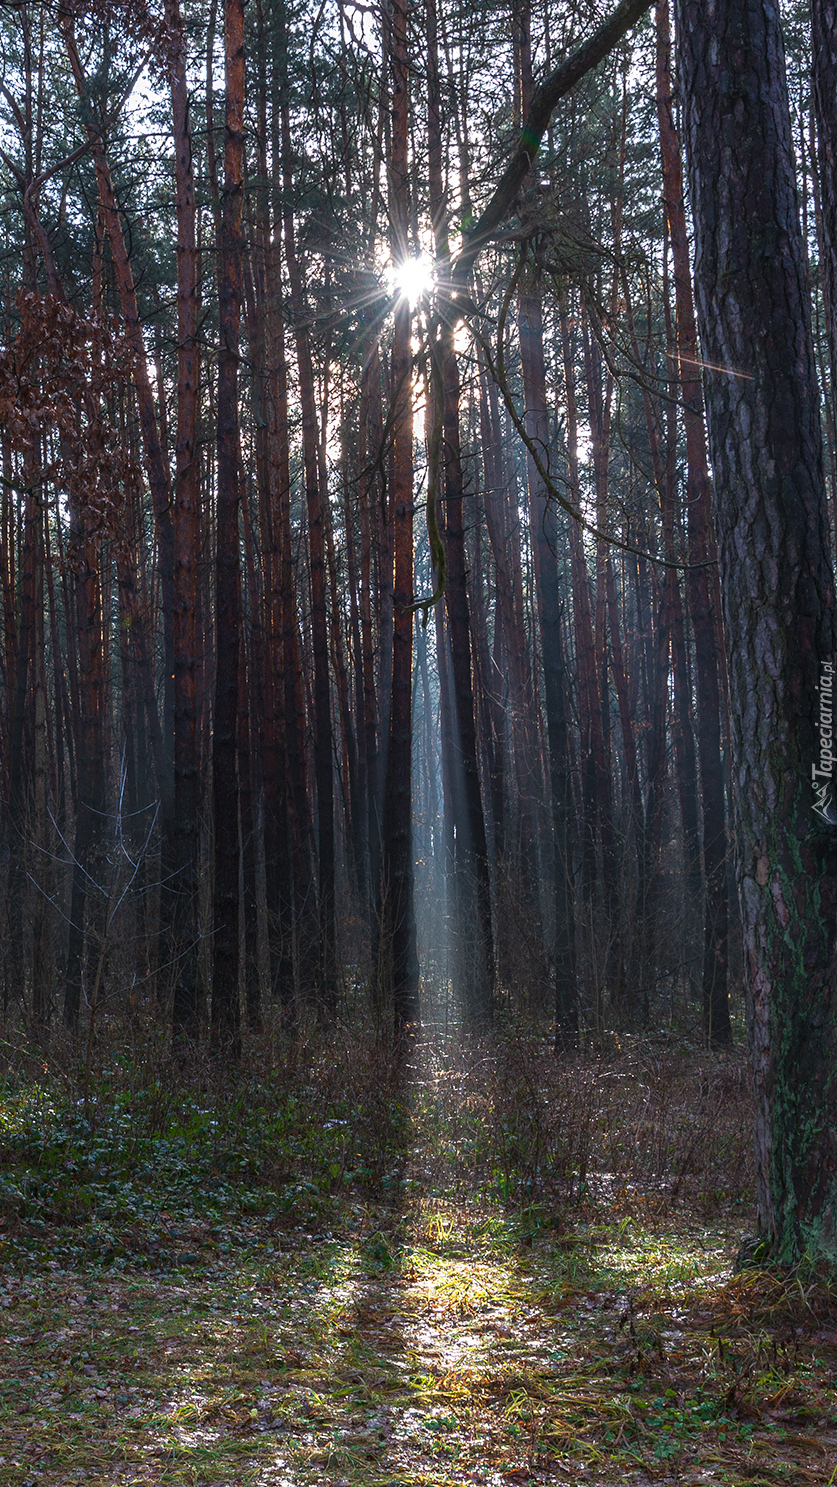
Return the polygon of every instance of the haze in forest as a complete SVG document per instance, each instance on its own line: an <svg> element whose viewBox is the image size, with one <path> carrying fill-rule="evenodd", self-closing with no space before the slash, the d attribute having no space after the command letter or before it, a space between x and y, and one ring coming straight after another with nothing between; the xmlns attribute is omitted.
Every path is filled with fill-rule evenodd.
<svg viewBox="0 0 837 1487"><path fill-rule="evenodd" d="M3 338L0 365L2 584L0 719L4 1018L23 1048L84 1047L86 1101L97 1051L139 1028L184 1075L197 1058L234 1071L265 1052L358 1032L406 1056L415 1039L539 1029L560 1061L599 1055L628 1038L682 1038L718 1054L747 1039L753 1067L758 1242L780 1263L833 1257L835 1231L832 715L837 333L836 40L832 9L688 0L600 7L326 3L293 11L275 0L21 5L2 15Z"/></svg>

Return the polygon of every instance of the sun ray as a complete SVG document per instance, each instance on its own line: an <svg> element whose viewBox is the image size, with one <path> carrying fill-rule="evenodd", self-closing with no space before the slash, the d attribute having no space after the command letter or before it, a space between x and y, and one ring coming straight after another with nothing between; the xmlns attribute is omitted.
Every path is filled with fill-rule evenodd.
<svg viewBox="0 0 837 1487"><path fill-rule="evenodd" d="M424 296L431 292L435 282L434 268L431 260L424 255L405 259L391 266L389 273L393 291L399 298L406 298L411 306L415 306Z"/></svg>

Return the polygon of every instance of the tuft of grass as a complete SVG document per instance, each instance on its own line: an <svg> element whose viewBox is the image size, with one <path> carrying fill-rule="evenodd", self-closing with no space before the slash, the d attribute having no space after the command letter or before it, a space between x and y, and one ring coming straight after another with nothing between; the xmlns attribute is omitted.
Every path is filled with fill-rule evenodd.
<svg viewBox="0 0 837 1487"><path fill-rule="evenodd" d="M560 1065L534 1037L521 1049L486 1040L459 1047L418 1046L407 1066L361 1040L330 1056L314 1040L290 1068L250 1068L226 1083L197 1067L187 1083L113 1059L93 1074L85 1107L67 1073L6 1081L0 1100L0 1487L65 1487L83 1472L90 1487L169 1483L315 1487L538 1482L777 1484L837 1482L837 1298L824 1277L730 1271L751 1191L744 1149L747 1093L732 1058L710 1066L702 1054L630 1048L618 1057ZM694 1142L689 1112L700 1122L713 1102L718 1145Z"/></svg>

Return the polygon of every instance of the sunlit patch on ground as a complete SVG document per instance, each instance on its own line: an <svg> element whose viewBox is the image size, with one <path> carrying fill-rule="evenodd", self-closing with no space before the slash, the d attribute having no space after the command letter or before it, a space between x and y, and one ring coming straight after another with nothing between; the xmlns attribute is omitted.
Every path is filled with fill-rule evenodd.
<svg viewBox="0 0 837 1487"><path fill-rule="evenodd" d="M575 1072L536 1052L521 1077L521 1054L479 1050L472 1063L427 1055L406 1096L356 1053L335 1074L332 1060L304 1084L247 1087L204 1108L161 1084L116 1098L109 1088L91 1108L22 1088L0 1108L0 1487L164 1487L452 1487L456 1484L514 1487L514 1483L750 1487L837 1485L837 1299L823 1284L753 1272L732 1276L731 1263L746 1225L747 1158L742 1156L741 1081L736 1067L637 1055L611 1069L585 1064ZM713 1122L713 1145L695 1145L695 1112Z"/></svg>
<svg viewBox="0 0 837 1487"><path fill-rule="evenodd" d="M759 1275L729 1278L733 1234L722 1228L656 1234L636 1221L582 1226L573 1234L520 1244L509 1226L469 1220L460 1208L440 1209L433 1219L418 1205L402 1214L369 1209L357 1237L297 1237L287 1253L254 1230L237 1255L191 1269L188 1277L118 1277L99 1271L67 1273L47 1263L31 1275L7 1275L0 1300L6 1340L0 1360L0 1484L92 1484L326 1484L330 1487L535 1482L830 1483L837 1465L837 1408L833 1371L837 1333L818 1311L818 1300Z"/></svg>

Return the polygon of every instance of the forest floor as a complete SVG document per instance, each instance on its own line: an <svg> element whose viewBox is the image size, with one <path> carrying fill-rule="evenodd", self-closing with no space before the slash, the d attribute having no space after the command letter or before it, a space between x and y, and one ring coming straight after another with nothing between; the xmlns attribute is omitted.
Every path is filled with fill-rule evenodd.
<svg viewBox="0 0 837 1487"><path fill-rule="evenodd" d="M358 1112L359 1090L284 1080L280 1093L253 1082L231 1102L145 1087L120 1090L112 1072L83 1095L49 1079L8 1078L0 1109L0 1487L187 1483L194 1487L358 1487L532 1484L831 1484L837 1482L837 1294L814 1278L731 1271L749 1217L746 1195L719 1187L720 1171L682 1135L713 1109L722 1163L733 1160L723 1132L745 1121L702 1059L637 1056L565 1077L560 1089L534 1084L537 1131L522 1103L527 1083L549 1066L534 1055L508 1077L484 1054L466 1067L425 1069L402 1102L378 1079L379 1111ZM578 1087L594 1091L618 1085L616 1112L641 1122L609 1146L612 1170L597 1181L559 1161L561 1091L575 1100L578 1149ZM648 1122L676 1177L659 1180L659 1160L639 1159ZM587 1137L601 1148L606 1123L591 1093ZM526 1133L541 1144L539 1182L526 1172ZM728 1096L740 1077L730 1061L720 1077Z"/></svg>

